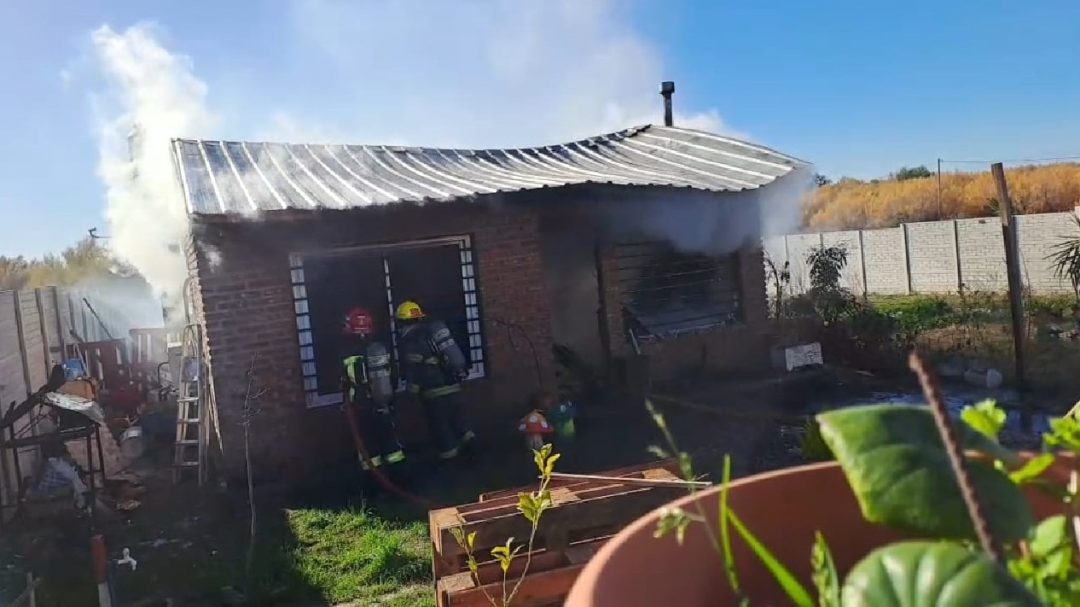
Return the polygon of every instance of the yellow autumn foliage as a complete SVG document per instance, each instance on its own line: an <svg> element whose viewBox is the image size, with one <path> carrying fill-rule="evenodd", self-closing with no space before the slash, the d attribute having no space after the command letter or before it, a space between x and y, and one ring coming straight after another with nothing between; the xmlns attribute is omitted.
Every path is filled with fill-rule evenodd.
<svg viewBox="0 0 1080 607"><path fill-rule="evenodd" d="M869 182L847 179L819 188L810 198L805 206L804 221L808 227L821 230L868 227L886 227L908 222L995 215L997 194L991 174L987 171L982 173L954 172L943 173L941 177L941 201L939 209L936 177ZM1080 204L1080 163L1061 163L1056 164L1010 168L1005 170L1010 194L1017 214L1069 211Z"/></svg>

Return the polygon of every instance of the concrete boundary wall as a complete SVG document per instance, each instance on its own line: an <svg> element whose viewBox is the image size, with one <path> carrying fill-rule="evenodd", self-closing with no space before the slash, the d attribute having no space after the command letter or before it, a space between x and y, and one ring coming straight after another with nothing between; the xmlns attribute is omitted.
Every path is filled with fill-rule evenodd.
<svg viewBox="0 0 1080 607"><path fill-rule="evenodd" d="M1006 291L1007 284L1001 223L998 217L979 218L903 224L893 228L797 234L767 238L763 242L765 252L778 267L788 261L791 274L790 290L794 293L804 293L810 286L806 257L815 246L841 244L848 250L848 262L841 279L841 285L859 294L957 293L960 289L986 291ZM1080 214L1080 206L1073 213L1049 213L1016 216L1022 278L1025 285L1039 294L1072 294L1072 288L1068 281L1055 278L1049 257L1062 238L1080 236L1076 221Z"/></svg>

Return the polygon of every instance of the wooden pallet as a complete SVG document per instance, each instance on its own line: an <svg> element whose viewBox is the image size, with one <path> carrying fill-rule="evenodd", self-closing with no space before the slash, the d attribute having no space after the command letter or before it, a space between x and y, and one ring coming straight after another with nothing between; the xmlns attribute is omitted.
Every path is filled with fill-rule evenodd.
<svg viewBox="0 0 1080 607"><path fill-rule="evenodd" d="M544 514L539 527L528 572L513 602L517 607L543 607L560 604L585 564L607 539L627 524L684 493L685 488L644 486L601 480L556 479L550 485L553 505ZM429 511L429 526L433 549L433 570L439 607L462 607L491 605L484 593L499 599L502 595L502 573L497 562L490 558L490 548L504 544L508 537L527 538L531 529L529 522L517 511L518 493L535 490L535 486L483 493L477 502ZM601 476L669 480L676 479L677 464L671 459L643 465L602 472ZM468 569L466 555L450 533L453 528L461 528L466 535L476 532L474 555L480 563L475 577ZM511 586L519 579L528 555L521 553L515 560L507 576Z"/></svg>

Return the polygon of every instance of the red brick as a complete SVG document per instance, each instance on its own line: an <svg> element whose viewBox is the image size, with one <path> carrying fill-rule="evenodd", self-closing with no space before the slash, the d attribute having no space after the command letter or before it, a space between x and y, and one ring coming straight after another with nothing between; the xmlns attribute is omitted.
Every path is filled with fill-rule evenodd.
<svg viewBox="0 0 1080 607"><path fill-rule="evenodd" d="M328 221L267 222L247 225L196 226L194 242L189 242L189 263L198 271L195 282L199 296L195 306L204 321L220 424L225 469L233 473L240 471L239 422L246 374L253 353L258 352L257 383L270 390L262 397L254 447L263 474L292 474L321 465L322 460L349 453L349 440L336 407L307 409L303 390L288 257L288 252L326 248L328 243L344 246L463 234L472 238L484 328L489 377L467 385L475 423L488 418L498 425L516 417L536 383L533 359L510 346L506 331L490 322L492 316L525 325L541 358L541 367L548 385L554 372L551 359L543 354L551 351L550 312L540 287L542 274L537 217L521 213L492 213L477 205L434 205L422 212L410 207L333 215ZM212 245L221 256L220 264L210 269L203 249Z"/></svg>

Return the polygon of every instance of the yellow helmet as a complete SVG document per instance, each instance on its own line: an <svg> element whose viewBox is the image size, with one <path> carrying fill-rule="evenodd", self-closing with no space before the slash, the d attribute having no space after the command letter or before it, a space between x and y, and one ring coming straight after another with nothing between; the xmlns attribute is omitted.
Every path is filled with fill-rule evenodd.
<svg viewBox="0 0 1080 607"><path fill-rule="evenodd" d="M424 318L425 315L421 308L415 301L407 300L398 306L396 310L396 318L399 320L415 320Z"/></svg>

